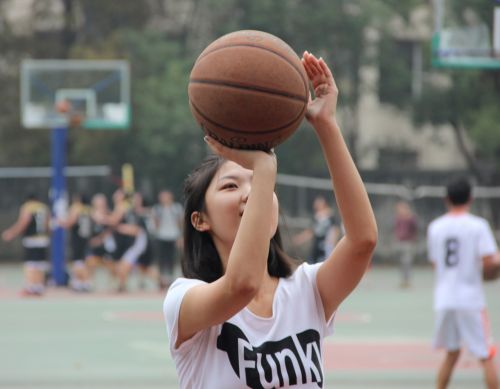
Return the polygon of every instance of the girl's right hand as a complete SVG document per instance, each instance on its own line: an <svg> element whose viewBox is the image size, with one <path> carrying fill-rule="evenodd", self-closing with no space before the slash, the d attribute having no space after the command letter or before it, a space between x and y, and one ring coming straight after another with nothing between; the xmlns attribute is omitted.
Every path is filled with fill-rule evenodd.
<svg viewBox="0 0 500 389"><path fill-rule="evenodd" d="M249 170L254 170L257 168L269 168L276 172L277 170L277 160L273 149L268 152L257 150L244 150L232 148L225 146L210 136L205 136L204 139L212 151L216 154L227 160L230 160Z"/></svg>
<svg viewBox="0 0 500 389"><path fill-rule="evenodd" d="M302 59L302 63L312 85L314 90L315 98L309 100L306 116L307 120L314 126L320 123L335 120L338 91L336 84L330 69L322 58L317 58L305 50Z"/></svg>

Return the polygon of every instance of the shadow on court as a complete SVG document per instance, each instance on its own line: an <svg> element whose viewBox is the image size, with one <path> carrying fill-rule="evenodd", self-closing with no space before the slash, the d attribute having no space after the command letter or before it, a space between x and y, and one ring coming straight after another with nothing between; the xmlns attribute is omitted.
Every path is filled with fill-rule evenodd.
<svg viewBox="0 0 500 389"><path fill-rule="evenodd" d="M0 271L0 388L143 388L177 388L175 370L169 354L167 338L162 315L163 294L155 290L151 284L145 291L138 291L132 278L132 292L124 295L113 294L103 286L106 278L101 274L97 279L97 292L83 295L73 293L65 289L50 289L44 298L22 298L18 296L22 278L20 266L2 265ZM433 326L432 303L432 270L428 268L417 268L412 289L398 289L398 270L388 267L376 267L367 274L358 288L341 307L336 317L335 334L326 341L324 353L325 365L325 388L432 388L436 369L443 354L432 349L430 342ZM482 388L482 373L476 360L464 352L450 388ZM494 334L500 339L500 281L486 286L491 324Z"/></svg>

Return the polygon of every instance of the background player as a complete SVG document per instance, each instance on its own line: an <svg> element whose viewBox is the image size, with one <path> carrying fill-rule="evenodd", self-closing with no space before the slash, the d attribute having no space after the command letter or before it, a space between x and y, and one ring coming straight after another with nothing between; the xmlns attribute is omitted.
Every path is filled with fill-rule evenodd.
<svg viewBox="0 0 500 389"><path fill-rule="evenodd" d="M21 206L18 218L16 222L2 233L2 238L6 241L10 241L20 235L23 235L22 243L24 250L24 272L25 286L21 293L27 296L38 296L43 294L44 290L46 272L48 269L48 249L50 242L49 229L50 212L48 206L41 202L35 194L30 194L23 205Z"/></svg>
<svg viewBox="0 0 500 389"><path fill-rule="evenodd" d="M57 221L64 228L70 229L70 242L73 262L71 272L70 286L74 291L81 292L86 292L90 291L89 272L85 261L89 253L89 239L92 237L93 223L91 215L91 210L90 200L87 195L75 193L73 196L71 205L66 219Z"/></svg>
<svg viewBox="0 0 500 389"><path fill-rule="evenodd" d="M177 258L177 248L181 246L182 242L183 216L183 210L181 205L175 201L173 194L170 190L162 190L158 195L158 199L159 203L154 206L152 211L154 223L156 230L156 245L160 277L160 286L164 288L168 287L173 280L175 267Z"/></svg>
<svg viewBox="0 0 500 389"><path fill-rule="evenodd" d="M447 350L446 356L439 370L437 380L437 389L446 388L460 354L462 343L480 360L484 370L485 381L489 389L498 389L498 381L493 359L495 351L490 338L485 299L482 283L482 266L489 266L496 261L497 246L492 232L486 220L469 213L471 202L471 186L466 179L460 178L448 184L446 202L448 212L431 222L428 228L428 250L429 260L435 264L435 274L434 307L436 319L434 346Z"/></svg>

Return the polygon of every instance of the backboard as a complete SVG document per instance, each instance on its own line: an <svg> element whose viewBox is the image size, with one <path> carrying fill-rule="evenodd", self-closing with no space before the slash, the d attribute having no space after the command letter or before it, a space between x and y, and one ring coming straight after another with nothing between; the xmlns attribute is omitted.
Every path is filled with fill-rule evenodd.
<svg viewBox="0 0 500 389"><path fill-rule="evenodd" d="M500 0L433 0L435 22L435 26L432 44L432 63L434 67L472 69L500 69Z"/></svg>
<svg viewBox="0 0 500 389"><path fill-rule="evenodd" d="M21 117L23 126L30 129L51 129L69 126L71 119L77 115L81 118L81 126L87 129L125 129L129 127L131 118L130 105L130 85L129 66L126 61L116 60L30 60L22 61L21 70Z"/></svg>

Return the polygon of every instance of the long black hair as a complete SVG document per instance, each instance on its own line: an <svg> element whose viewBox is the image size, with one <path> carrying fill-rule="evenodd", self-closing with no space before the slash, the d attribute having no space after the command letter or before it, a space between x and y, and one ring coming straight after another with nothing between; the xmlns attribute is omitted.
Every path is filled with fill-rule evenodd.
<svg viewBox="0 0 500 389"><path fill-rule="evenodd" d="M222 276L224 271L221 260L209 232L196 230L193 226L191 220L192 213L206 211L205 202L205 194L213 178L219 169L226 161L222 157L215 155L209 155L186 179L184 185L184 253L182 261L182 267L183 275L187 278L199 279L208 282L213 282ZM291 275L296 266L295 261L284 252L279 227L271 240L268 258L268 273L274 277L287 277Z"/></svg>

